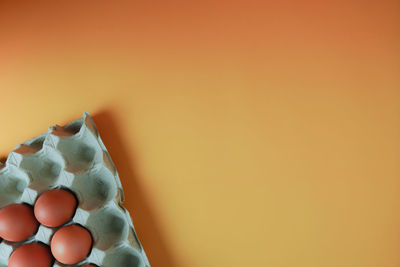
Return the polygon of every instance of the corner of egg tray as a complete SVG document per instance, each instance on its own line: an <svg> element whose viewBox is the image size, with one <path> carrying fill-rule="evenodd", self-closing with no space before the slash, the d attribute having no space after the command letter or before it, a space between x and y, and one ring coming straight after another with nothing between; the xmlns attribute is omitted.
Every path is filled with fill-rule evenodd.
<svg viewBox="0 0 400 267"><path fill-rule="evenodd" d="M79 201L79 205L71 223L78 223L89 229L92 234L94 241L93 247L89 255L85 260L74 266L91 263L104 267L150 267L149 262L136 234L129 212L122 206L123 198L123 191L117 171L101 139L94 123L89 114L85 112L82 118L72 122L63 127L53 126L44 134L20 144L9 155L5 164L0 163L0 208L12 203L27 203L33 205L38 195L50 189L58 187L65 187L75 192ZM0 267L5 267L13 250L25 243L37 241L49 244L51 237L56 229L48 228L41 225L35 235L30 239L20 243L13 243L0 240ZM53 266L63 267L67 265L56 262Z"/></svg>

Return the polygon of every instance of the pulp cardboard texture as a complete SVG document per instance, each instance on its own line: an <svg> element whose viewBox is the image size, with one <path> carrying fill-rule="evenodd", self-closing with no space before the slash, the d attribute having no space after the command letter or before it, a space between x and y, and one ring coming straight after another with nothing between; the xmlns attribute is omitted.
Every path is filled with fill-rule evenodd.
<svg viewBox="0 0 400 267"><path fill-rule="evenodd" d="M53 266L63 267L68 266L78 266L90 263L105 267L150 267L149 262L136 234L131 218L128 212L122 205L124 197L120 180L115 167L101 139L94 123L89 114L85 112L83 117L63 127L57 126L50 127L46 133L19 145L9 155L5 164L0 164L0 208L12 203L26 203L33 205L40 194L54 188L66 188L74 191L80 203L72 220L65 225L76 223L82 225L90 231L94 240L93 247L88 257L77 265L66 265L56 262ZM52 236L58 228L49 228L41 225L35 235L26 241L18 243L0 240L0 267L7 267L9 257L14 250L23 244L35 241L42 242L49 245Z"/></svg>

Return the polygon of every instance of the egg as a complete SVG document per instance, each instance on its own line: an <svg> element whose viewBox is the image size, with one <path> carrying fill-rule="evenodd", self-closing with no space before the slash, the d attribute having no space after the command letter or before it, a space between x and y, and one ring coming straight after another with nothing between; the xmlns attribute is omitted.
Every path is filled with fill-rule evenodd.
<svg viewBox="0 0 400 267"><path fill-rule="evenodd" d="M5 207L0 210L0 237L8 241L17 242L23 241L35 234L39 226L39 224L34 215L33 208L26 204L12 204Z"/></svg>
<svg viewBox="0 0 400 267"><path fill-rule="evenodd" d="M62 225L66 223L71 219L75 212L77 206L77 202L76 198L74 194L67 190L61 189L55 189L46 192L39 197L36 202L34 206L34 213L37 220L42 224L49 227L57 227Z"/></svg>
<svg viewBox="0 0 400 267"><path fill-rule="evenodd" d="M92 238L90 232L85 228L79 225L73 225L63 226L55 233L51 241L51 250L54 257L60 262L66 264L75 264L83 260L88 255L91 250L92 244Z"/></svg>
<svg viewBox="0 0 400 267"><path fill-rule="evenodd" d="M46 245L39 243L32 243L26 244L16 249L11 255L8 263L8 267L51 267L54 261L50 252L50 248Z"/></svg>

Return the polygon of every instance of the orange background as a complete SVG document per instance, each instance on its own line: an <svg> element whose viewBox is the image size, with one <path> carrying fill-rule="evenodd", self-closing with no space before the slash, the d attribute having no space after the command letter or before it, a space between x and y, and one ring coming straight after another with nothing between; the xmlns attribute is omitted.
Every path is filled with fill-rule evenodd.
<svg viewBox="0 0 400 267"><path fill-rule="evenodd" d="M81 116L84 109L92 114L119 170L127 196L125 204L132 214L139 236L154 267L219 267L223 266L284 267L396 267L400 266L400 23L400 2L387 0L346 1L87 1L0 1L0 88L1 114L0 155L6 156L15 145L43 132L52 124L64 124Z"/></svg>

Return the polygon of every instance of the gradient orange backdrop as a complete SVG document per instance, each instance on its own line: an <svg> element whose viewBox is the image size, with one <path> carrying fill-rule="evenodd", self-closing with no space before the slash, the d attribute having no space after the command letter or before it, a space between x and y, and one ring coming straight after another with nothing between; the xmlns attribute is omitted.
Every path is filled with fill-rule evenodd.
<svg viewBox="0 0 400 267"><path fill-rule="evenodd" d="M1 112L0 155L6 156L16 144L43 132L52 124L63 124L81 116L84 109L92 114L121 174L126 196L126 206L132 214L139 236L154 267L294 267L400 267L400 15L400 2L387 0L355 1L222 1L20 1L0 2L0 94Z"/></svg>

